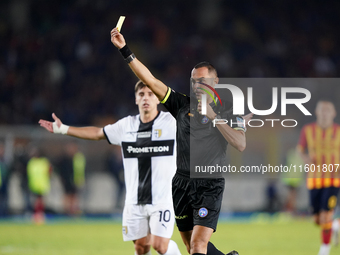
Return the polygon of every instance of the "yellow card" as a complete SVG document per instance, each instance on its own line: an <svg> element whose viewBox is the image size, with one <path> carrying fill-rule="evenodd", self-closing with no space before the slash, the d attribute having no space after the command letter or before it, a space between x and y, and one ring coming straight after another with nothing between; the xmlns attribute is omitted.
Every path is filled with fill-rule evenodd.
<svg viewBox="0 0 340 255"><path fill-rule="evenodd" d="M125 16L120 16L119 20L118 21L116 26L119 32L121 31L121 28L125 19Z"/></svg>

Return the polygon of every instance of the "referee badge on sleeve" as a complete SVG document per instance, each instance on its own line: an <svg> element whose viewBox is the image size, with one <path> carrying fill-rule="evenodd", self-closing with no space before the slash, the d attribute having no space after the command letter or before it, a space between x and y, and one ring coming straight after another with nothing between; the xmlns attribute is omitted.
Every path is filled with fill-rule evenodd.
<svg viewBox="0 0 340 255"><path fill-rule="evenodd" d="M243 118L237 117L236 118L237 122L237 126L246 130L245 121Z"/></svg>
<svg viewBox="0 0 340 255"><path fill-rule="evenodd" d="M201 218L203 218L207 216L208 214L208 210L207 209L203 207L204 208L200 208L198 214Z"/></svg>

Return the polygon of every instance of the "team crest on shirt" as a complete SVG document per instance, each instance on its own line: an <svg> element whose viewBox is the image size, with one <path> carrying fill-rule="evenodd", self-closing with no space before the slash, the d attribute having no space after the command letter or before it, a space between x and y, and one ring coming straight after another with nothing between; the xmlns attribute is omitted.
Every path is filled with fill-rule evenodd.
<svg viewBox="0 0 340 255"><path fill-rule="evenodd" d="M157 138L161 137L162 133L162 129L156 129L154 130L154 134Z"/></svg>
<svg viewBox="0 0 340 255"><path fill-rule="evenodd" d="M201 121L202 124L207 124L209 120L209 118L205 116L204 116Z"/></svg>
<svg viewBox="0 0 340 255"><path fill-rule="evenodd" d="M198 214L201 218L203 218L207 216L208 214L208 210L207 209L203 207L204 208L200 208Z"/></svg>
<svg viewBox="0 0 340 255"><path fill-rule="evenodd" d="M123 235L127 235L128 231L127 226L123 226L122 229L122 231Z"/></svg>

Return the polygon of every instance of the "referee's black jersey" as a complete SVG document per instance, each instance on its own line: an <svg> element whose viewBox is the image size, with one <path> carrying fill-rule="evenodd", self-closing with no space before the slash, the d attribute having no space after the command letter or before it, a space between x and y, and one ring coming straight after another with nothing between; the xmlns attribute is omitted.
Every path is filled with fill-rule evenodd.
<svg viewBox="0 0 340 255"><path fill-rule="evenodd" d="M177 132L176 136L177 142L177 171L188 176L190 175L190 169L194 174L197 167L212 166L223 166L227 165L226 155L226 151L228 143L220 132L206 116L202 115L197 112L197 106L198 102L196 98L192 98L168 88L167 94L161 102L175 118L177 122ZM240 130L245 131L245 128L242 117L238 116L232 115L232 108L230 102L222 102L223 106L218 102L216 106L213 101L210 105L220 119L228 120L228 124L233 123L232 127L236 130ZM201 173L198 175L204 178L208 177L213 178L218 178L222 175L215 174L213 175Z"/></svg>

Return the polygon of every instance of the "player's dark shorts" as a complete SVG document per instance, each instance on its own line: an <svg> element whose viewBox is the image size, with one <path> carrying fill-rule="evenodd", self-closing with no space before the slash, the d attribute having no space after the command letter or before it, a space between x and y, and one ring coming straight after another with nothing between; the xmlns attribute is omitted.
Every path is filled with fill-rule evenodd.
<svg viewBox="0 0 340 255"><path fill-rule="evenodd" d="M192 230L195 225L205 226L211 228L216 231L217 224L220 212L225 182L224 178L212 179L197 179L184 176L177 172L174 177L172 183L172 191L176 222L178 229L183 232Z"/></svg>
<svg viewBox="0 0 340 255"><path fill-rule="evenodd" d="M317 214L322 211L328 211L332 210L336 207L337 201L337 196L339 192L339 188L333 187L327 187L329 188L314 189L310 190L310 201L313 213L313 214Z"/></svg>

